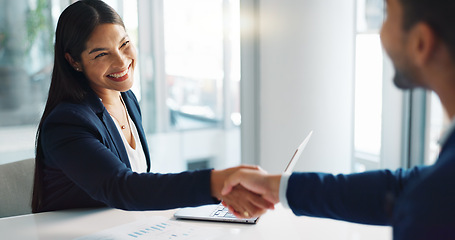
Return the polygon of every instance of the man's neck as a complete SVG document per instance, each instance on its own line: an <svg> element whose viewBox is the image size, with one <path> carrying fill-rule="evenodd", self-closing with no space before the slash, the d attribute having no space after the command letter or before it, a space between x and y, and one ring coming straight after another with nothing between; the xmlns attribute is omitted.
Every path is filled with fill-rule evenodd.
<svg viewBox="0 0 455 240"><path fill-rule="evenodd" d="M447 88L447 89L436 92L439 97L442 104L450 120L453 120L455 117L455 87L453 88Z"/></svg>

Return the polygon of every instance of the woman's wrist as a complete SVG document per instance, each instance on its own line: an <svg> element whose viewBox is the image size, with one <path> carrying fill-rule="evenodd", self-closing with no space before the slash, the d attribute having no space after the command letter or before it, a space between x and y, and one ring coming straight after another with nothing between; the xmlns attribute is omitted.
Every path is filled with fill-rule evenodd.
<svg viewBox="0 0 455 240"><path fill-rule="evenodd" d="M221 190L223 188L224 182L225 177L222 176L224 175L222 170L212 170L210 179L211 193L212 197L216 198L219 200L221 200L222 199Z"/></svg>

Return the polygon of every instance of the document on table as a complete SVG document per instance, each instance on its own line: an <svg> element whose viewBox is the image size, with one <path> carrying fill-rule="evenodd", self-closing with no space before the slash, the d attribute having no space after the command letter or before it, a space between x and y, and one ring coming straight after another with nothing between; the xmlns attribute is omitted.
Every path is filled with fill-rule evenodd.
<svg viewBox="0 0 455 240"><path fill-rule="evenodd" d="M222 231L217 228L199 227L191 224L172 221L164 217L156 216L157 217L152 217L104 230L93 234L73 239L76 240L139 240L143 239L170 240L181 240L204 239L220 239Z"/></svg>

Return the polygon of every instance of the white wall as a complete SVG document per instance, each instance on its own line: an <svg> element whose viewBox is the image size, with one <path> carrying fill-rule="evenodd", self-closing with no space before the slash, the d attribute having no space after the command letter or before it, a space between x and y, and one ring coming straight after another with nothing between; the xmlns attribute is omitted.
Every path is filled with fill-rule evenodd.
<svg viewBox="0 0 455 240"><path fill-rule="evenodd" d="M260 142L260 165L270 173L277 173L282 171L296 148L310 130L314 130L313 136L294 170L303 171L349 172L352 152L353 122L354 31L355 11L354 0L260 0L260 104L260 128L259 132Z"/></svg>

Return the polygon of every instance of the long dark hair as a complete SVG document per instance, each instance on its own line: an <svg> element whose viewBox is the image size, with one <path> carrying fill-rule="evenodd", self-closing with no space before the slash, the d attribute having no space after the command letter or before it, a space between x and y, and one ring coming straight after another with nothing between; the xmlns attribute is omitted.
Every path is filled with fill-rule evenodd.
<svg viewBox="0 0 455 240"><path fill-rule="evenodd" d="M47 117L57 105L63 101L77 103L81 102L87 94L89 90L89 84L84 74L75 70L65 58L67 52L77 62L81 62L81 53L86 49L86 43L94 30L99 24L111 23L120 25L125 28L122 20L115 10L101 0L80 0L67 7L62 13L59 18L55 34L54 65L48 97L44 111L37 130L36 139L35 171L32 204L32 212L36 213L40 211L43 197L43 151L40 140L40 135L43 124Z"/></svg>

